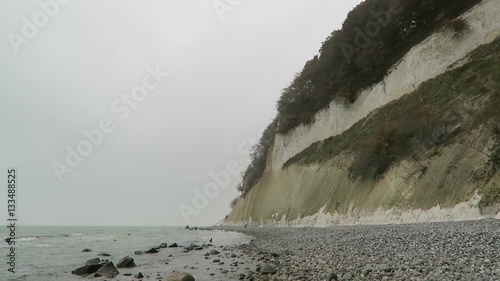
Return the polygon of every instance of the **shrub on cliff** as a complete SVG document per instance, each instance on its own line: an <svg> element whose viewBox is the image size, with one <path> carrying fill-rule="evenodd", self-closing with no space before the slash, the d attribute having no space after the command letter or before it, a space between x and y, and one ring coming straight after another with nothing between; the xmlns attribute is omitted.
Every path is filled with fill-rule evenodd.
<svg viewBox="0 0 500 281"><path fill-rule="evenodd" d="M459 18L448 21L444 25L444 30L449 30L453 32L455 38L459 37L461 35L465 32L470 29L470 25L468 21L464 19L460 18Z"/></svg>
<svg viewBox="0 0 500 281"><path fill-rule="evenodd" d="M351 178L377 178L385 173L393 164L417 154L421 150L429 144L434 145L440 141L435 137L443 135L442 129L445 127L446 119L435 113L436 109L431 107L419 94L414 94L408 100L404 101L399 105L395 104L392 108L392 112L383 117L372 131L370 136L366 136L364 140L359 142L354 148L354 159L349 169Z"/></svg>
<svg viewBox="0 0 500 281"><path fill-rule="evenodd" d="M259 180L263 173L265 169L267 160L268 153L270 148L274 142L277 121L276 117L268 126L264 131L257 144L252 147L250 154L250 164L244 172L242 182L237 189L241 189L244 196L251 188Z"/></svg>
<svg viewBox="0 0 500 281"><path fill-rule="evenodd" d="M230 208L233 209L236 205L238 202L240 198L240 196L239 196L235 198L230 202Z"/></svg>
<svg viewBox="0 0 500 281"><path fill-rule="evenodd" d="M489 188L482 192L482 196L478 204L479 209L482 211L486 208L496 204L500 204L500 186L493 186Z"/></svg>

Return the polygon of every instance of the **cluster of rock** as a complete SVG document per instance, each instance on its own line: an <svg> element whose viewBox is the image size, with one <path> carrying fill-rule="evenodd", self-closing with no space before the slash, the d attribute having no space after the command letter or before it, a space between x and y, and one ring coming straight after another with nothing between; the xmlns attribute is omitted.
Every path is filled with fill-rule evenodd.
<svg viewBox="0 0 500 281"><path fill-rule="evenodd" d="M273 254L269 257L273 259L262 258L257 261L257 259L252 251L247 251L248 247L247 243L242 245L229 247L222 247L219 249L214 248L205 253L204 256L205 260L210 260L217 266L218 272L209 272L208 275L218 278L223 275L222 280L248 280L252 281L269 280L273 279L267 279L278 271L278 265L271 262L275 261L280 262L276 260L277 254ZM207 268L207 270L211 270L213 268ZM222 279L213 279L217 281ZM263 263L259 263L262 259ZM252 264L255 266L252 268Z"/></svg>
<svg viewBox="0 0 500 281"><path fill-rule="evenodd" d="M158 246L145 251L134 251L135 255L150 254L155 254L160 252L160 249L169 248L176 248L181 247L176 243L172 243L174 244L168 245L167 243L163 243Z"/></svg>
<svg viewBox="0 0 500 281"><path fill-rule="evenodd" d="M112 278L120 274L117 268L129 268L136 267L136 265L133 258L127 256L122 259L118 262L116 267L113 262L108 260L102 260L99 258L94 258L87 261L85 265L72 271L71 273L76 275L83 276L93 275L95 277L103 277Z"/></svg>
<svg viewBox="0 0 500 281"><path fill-rule="evenodd" d="M233 247L233 250L239 250L251 257L251 261L252 260L257 262L254 270L248 267L245 267L246 271L245 273L241 272L239 275L238 280L248 280L252 281L265 280L275 280L273 279L268 279L273 277L277 273L280 266L279 255L275 253L256 252L250 249L251 248L247 243L242 245ZM230 265L233 267L237 268L238 266L243 264L243 262L233 261ZM235 258L239 257L234 253L226 253L225 257ZM218 259L215 259L214 262L218 262L220 264L225 264ZM213 252L209 254L218 253L217 251ZM227 273L226 271L221 273Z"/></svg>
<svg viewBox="0 0 500 281"><path fill-rule="evenodd" d="M137 266L133 258L128 255L117 262L116 267L113 262L108 260L102 260L99 258L93 258L87 261L83 266L76 269L71 272L73 275L99 277L114 278L120 274L118 268L132 268ZM195 278L190 274L186 272L176 272L167 273L163 279L165 281L195 281ZM169 248L175 248L182 247L175 243L169 245L166 243L161 243L158 247L154 247L146 251L136 251L135 255L148 254L152 254L159 253L160 249ZM200 246L192 244L184 248L184 252L194 250L202 249L208 247L208 245L204 244ZM143 273L140 272L134 276L139 279L146 277ZM88 253L93 251L90 249L84 249L82 252ZM99 256L111 256L110 254L104 253L100 253ZM124 276L131 276L131 273L125 273Z"/></svg>

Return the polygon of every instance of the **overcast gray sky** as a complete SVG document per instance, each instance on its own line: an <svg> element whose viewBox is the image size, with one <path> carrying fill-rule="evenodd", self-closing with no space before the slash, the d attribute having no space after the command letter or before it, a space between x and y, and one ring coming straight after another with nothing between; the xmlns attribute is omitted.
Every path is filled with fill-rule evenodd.
<svg viewBox="0 0 500 281"><path fill-rule="evenodd" d="M203 194L205 186L215 183L209 173L227 172L227 165L246 168L248 155L243 152L275 115L275 103L281 91L301 69L305 62L316 54L325 38L335 29L339 29L348 12L362 0L238 0L176 0L121 1L73 0L66 4L61 0L42 9L38 1L0 1L0 33L4 39L0 41L0 148L1 182L6 182L6 169L13 166L18 168L18 224L55 225L183 225L187 223L179 207L190 210L189 223L195 225L211 225L223 218L229 211L229 201L238 195L234 187L241 180L237 174L225 188L218 183L219 192L192 205L197 189ZM103 134L102 141L73 168L66 162L67 146L75 150L87 138L82 132L99 128L101 122L109 121L106 127L115 127L114 131ZM134 88L139 94L144 79L148 80L150 90L132 105L121 100L122 95L130 97ZM0 217L6 217L7 189L1 187ZM55 161L73 171L59 170L60 181L53 166ZM151 76L151 72L169 72L168 78L160 77ZM26 20L34 24L35 30L27 26ZM125 104L130 112L125 116Z"/></svg>

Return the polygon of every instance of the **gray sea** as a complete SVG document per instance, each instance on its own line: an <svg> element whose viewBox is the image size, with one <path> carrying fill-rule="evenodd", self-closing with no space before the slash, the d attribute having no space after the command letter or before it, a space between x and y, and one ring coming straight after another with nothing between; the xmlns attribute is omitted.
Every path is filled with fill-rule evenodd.
<svg viewBox="0 0 500 281"><path fill-rule="evenodd" d="M159 272L169 271L164 262L159 261L155 255L134 255L134 251L145 250L158 246L162 243L176 243L183 245L209 243L210 238L218 246L229 246L248 242L249 238L241 234L232 232L202 231L194 231L186 230L182 227L84 227L52 226L18 226L16 241L16 257L15 274L9 272L8 257L10 245L0 240L0 253L2 261L0 265L0 280L31 281L61 281L84 280L96 280L71 275L71 271L81 266L88 260L95 257L100 253L107 253L112 256L100 258L111 260L115 263L120 259L126 256L132 256L135 260L138 267L130 270L129 273L135 273L140 271ZM2 239L8 236L5 225L0 231L0 235ZM87 247L93 252L85 253L81 251ZM184 262L177 261L179 266Z"/></svg>

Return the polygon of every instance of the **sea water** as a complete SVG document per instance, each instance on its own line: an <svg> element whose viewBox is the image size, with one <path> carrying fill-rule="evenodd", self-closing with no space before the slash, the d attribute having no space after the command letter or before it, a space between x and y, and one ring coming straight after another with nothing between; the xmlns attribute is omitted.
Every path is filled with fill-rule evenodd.
<svg viewBox="0 0 500 281"><path fill-rule="evenodd" d="M47 226L18 226L15 249L16 257L15 274L9 272L8 257L10 246L5 241L0 241L0 280L31 281L59 281L86 280L81 277L72 275L71 271L84 265L87 260L98 257L112 261L116 264L120 259L126 256L132 256L138 266L135 271L159 270L158 260L152 255L134 255L134 251L144 251L153 247L157 247L162 243L185 245L209 243L210 239L218 246L227 246L249 242L249 238L238 233L210 231L196 231L186 230L182 227L91 227ZM3 227L0 233L1 238L7 237L7 228ZM99 256L100 252L112 255L108 257ZM93 250L90 252L81 252L87 248Z"/></svg>

